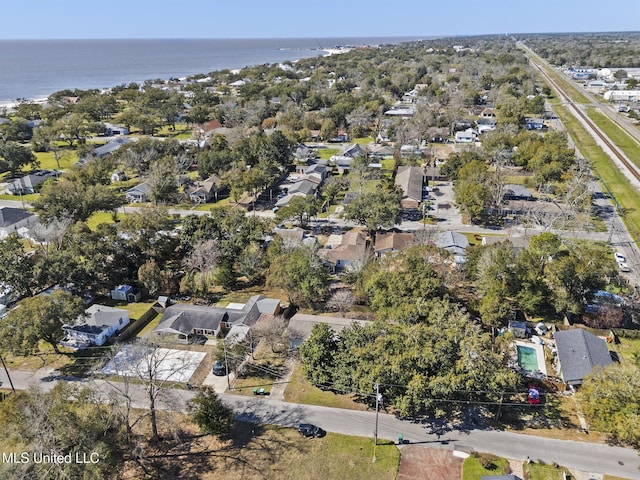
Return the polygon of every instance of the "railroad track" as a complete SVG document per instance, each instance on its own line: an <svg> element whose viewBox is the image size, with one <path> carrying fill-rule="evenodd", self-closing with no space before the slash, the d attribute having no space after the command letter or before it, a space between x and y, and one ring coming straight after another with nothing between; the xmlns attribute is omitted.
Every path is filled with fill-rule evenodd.
<svg viewBox="0 0 640 480"><path fill-rule="evenodd" d="M536 67L551 86L557 91L563 102L570 105L575 113L581 118L584 123L588 125L595 134L610 150L631 175L640 183L640 169L627 158L624 154L600 129L585 113L564 91L545 71L540 65L533 60L530 55L530 62Z"/></svg>

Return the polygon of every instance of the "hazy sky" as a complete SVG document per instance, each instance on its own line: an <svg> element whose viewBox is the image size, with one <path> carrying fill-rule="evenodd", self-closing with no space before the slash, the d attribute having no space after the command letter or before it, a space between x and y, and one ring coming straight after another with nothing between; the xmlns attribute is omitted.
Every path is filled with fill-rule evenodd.
<svg viewBox="0 0 640 480"><path fill-rule="evenodd" d="M318 37L469 35L490 33L631 31L640 29L640 0L610 0L599 2L588 0L523 1L519 0L462 0L446 1L424 0L324 0L308 2L289 0L132 0L110 1L86 0L0 0L0 39L107 38L221 38Z"/></svg>

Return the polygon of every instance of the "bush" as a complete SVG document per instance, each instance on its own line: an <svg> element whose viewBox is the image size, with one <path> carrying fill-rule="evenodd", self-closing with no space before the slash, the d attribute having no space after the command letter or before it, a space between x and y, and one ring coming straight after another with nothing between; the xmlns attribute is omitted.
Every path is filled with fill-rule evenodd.
<svg viewBox="0 0 640 480"><path fill-rule="evenodd" d="M495 462L500 457L490 454L486 453L482 453L477 455L478 460L480 464L484 469L488 470L492 470L496 468Z"/></svg>

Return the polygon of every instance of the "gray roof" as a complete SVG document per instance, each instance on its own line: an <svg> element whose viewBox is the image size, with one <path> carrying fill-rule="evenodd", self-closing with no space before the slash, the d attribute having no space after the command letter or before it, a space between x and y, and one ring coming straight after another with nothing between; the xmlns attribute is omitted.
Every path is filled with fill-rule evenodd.
<svg viewBox="0 0 640 480"><path fill-rule="evenodd" d="M129 194L134 193L138 193L148 194L150 190L150 187L147 182L144 182L131 188L125 193Z"/></svg>
<svg viewBox="0 0 640 480"><path fill-rule="evenodd" d="M466 236L457 232L451 231L444 231L446 232L441 232L435 235L434 240L437 247L445 249L458 249L462 250L466 249L469 245L468 240Z"/></svg>
<svg viewBox="0 0 640 480"><path fill-rule="evenodd" d="M93 154L98 157L101 157L113 152L120 148L123 145L133 142L133 140L129 138L125 137L120 137L113 140L100 147L94 148Z"/></svg>
<svg viewBox="0 0 640 480"><path fill-rule="evenodd" d="M230 319L230 314L224 309L212 307L182 304L175 304L167 308L159 324L154 330L157 332L167 332L180 333L187 335L192 334L194 329L201 329L215 331L219 331L221 322L228 322ZM244 316L244 312L239 312L239 316Z"/></svg>
<svg viewBox="0 0 640 480"><path fill-rule="evenodd" d="M10 227L29 217L35 216L33 214L19 208L7 207L0 207L0 228L5 228Z"/></svg>
<svg viewBox="0 0 640 480"><path fill-rule="evenodd" d="M400 186L403 191L403 195L418 202L422 200L423 173L421 168L417 167L403 166L398 167L398 168L395 180L396 185Z"/></svg>
<svg viewBox="0 0 640 480"><path fill-rule="evenodd" d="M299 192L308 195L312 193L317 189L318 185L308 180L302 180L292 185L289 189L289 195Z"/></svg>
<svg viewBox="0 0 640 480"><path fill-rule="evenodd" d="M305 174L309 174L316 173L322 174L326 173L329 169L328 165L323 165L318 163L314 163L305 169Z"/></svg>
<svg viewBox="0 0 640 480"><path fill-rule="evenodd" d="M586 375L590 373L594 367L598 366L605 367L613 363L605 341L583 329L577 328L569 330L556 332L555 337L562 377L565 382L571 385L580 385Z"/></svg>
<svg viewBox="0 0 640 480"><path fill-rule="evenodd" d="M296 313L290 320L288 325L289 329L296 333L298 338L298 344L307 339L311 334L312 329L314 325L323 323L328 324L331 329L338 333L348 326L354 323L357 323L363 326L369 323L368 321L347 318L312 315Z"/></svg>
<svg viewBox="0 0 640 480"><path fill-rule="evenodd" d="M518 197L533 197L533 192L527 188L522 185L514 184L505 184L504 189L505 195L517 196Z"/></svg>

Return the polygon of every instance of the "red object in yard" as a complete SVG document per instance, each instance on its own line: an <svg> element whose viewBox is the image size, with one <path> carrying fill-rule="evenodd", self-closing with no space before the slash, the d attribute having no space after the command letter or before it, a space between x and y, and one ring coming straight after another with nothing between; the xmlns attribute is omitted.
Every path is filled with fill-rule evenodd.
<svg viewBox="0 0 640 480"><path fill-rule="evenodd" d="M533 384L530 384L528 393L527 402L532 405L536 405L540 404L540 398L539 391L537 385Z"/></svg>

